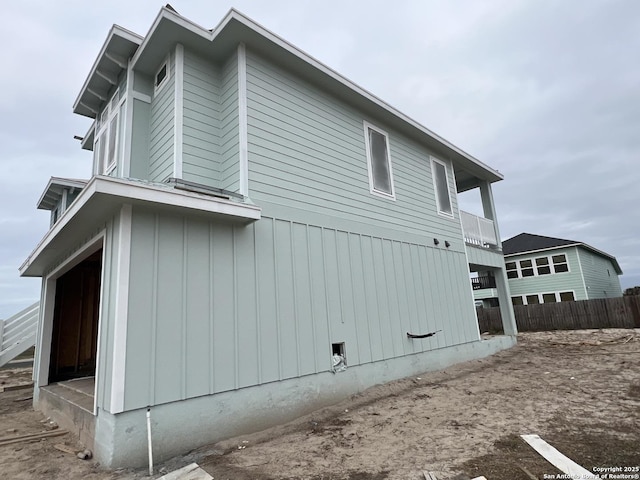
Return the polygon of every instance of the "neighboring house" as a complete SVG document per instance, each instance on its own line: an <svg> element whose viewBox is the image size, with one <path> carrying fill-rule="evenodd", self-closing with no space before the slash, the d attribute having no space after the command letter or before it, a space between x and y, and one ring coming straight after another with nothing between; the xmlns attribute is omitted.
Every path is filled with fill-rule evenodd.
<svg viewBox="0 0 640 480"><path fill-rule="evenodd" d="M513 305L520 305L581 300L623 296L619 278L622 272L616 258L587 244L580 242L526 233L522 233L503 242L503 251ZM486 306L495 304L491 290L479 289L474 292L477 300L482 299ZM482 281L491 282L491 278L481 275Z"/></svg>
<svg viewBox="0 0 640 480"><path fill-rule="evenodd" d="M93 171L89 182L52 178L38 206L52 211L52 226L20 269L23 276L42 277L41 311L34 374L34 405L76 430L105 466L140 465L146 461L146 412L150 408L154 455L160 459L230 436L260 430L337 401L373 385L489 354L514 345L516 330L501 251L491 186L503 176L233 9L212 31L199 26L163 7L145 38L114 25L76 100L73 111L94 121L81 146L93 152ZM480 340L468 271L493 271L502 303L505 336ZM456 193L478 187L486 219L459 211ZM334 374L333 361L344 357L347 368Z"/></svg>

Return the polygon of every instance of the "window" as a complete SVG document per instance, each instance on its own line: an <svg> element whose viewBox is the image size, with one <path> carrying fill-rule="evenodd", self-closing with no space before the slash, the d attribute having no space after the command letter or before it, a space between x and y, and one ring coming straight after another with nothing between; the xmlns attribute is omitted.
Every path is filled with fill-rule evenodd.
<svg viewBox="0 0 640 480"><path fill-rule="evenodd" d="M512 299L512 304L515 306L524 305L524 302L522 296L513 296Z"/></svg>
<svg viewBox="0 0 640 480"><path fill-rule="evenodd" d="M566 256L565 254L559 254L561 255L556 255L552 256L552 260L554 267L554 272L557 273L568 272L569 270L567 261Z"/></svg>
<svg viewBox="0 0 640 480"><path fill-rule="evenodd" d="M169 75L169 58L167 58L160 67L157 72L154 81L154 93L157 92L167 83Z"/></svg>
<svg viewBox="0 0 640 480"><path fill-rule="evenodd" d="M540 275L544 275L551 274L551 269L549 265L549 258L547 257L540 257L535 259L535 261L537 269L537 274Z"/></svg>
<svg viewBox="0 0 640 480"><path fill-rule="evenodd" d="M453 216L450 194L450 190L446 166L444 163L432 157L432 161L431 161L436 197L436 202L439 213L444 215Z"/></svg>
<svg viewBox="0 0 640 480"><path fill-rule="evenodd" d="M514 278L518 278L518 273L517 269L516 262L508 262L505 264L507 276L510 279Z"/></svg>
<svg viewBox="0 0 640 480"><path fill-rule="evenodd" d="M524 277L530 277L534 276L534 272L532 264L532 260L522 260L518 263L520 264L521 276Z"/></svg>
<svg viewBox="0 0 640 480"><path fill-rule="evenodd" d="M107 175L114 169L117 164L118 158L118 145L119 141L118 136L120 101L119 93L117 89L109 101L105 106L96 123L96 139L94 147L95 156L97 161L96 166L96 174L103 175Z"/></svg>
<svg viewBox="0 0 640 480"><path fill-rule="evenodd" d="M555 303L557 302L555 293L546 293L542 295L542 299L543 303Z"/></svg>
<svg viewBox="0 0 640 480"><path fill-rule="evenodd" d="M533 295L527 295L526 298L526 302L528 305L535 304L539 304L540 302L539 298L537 294Z"/></svg>
<svg viewBox="0 0 640 480"><path fill-rule="evenodd" d="M573 301L575 301L575 297L573 292L571 291L567 292L562 292L559 294L561 303L562 302Z"/></svg>
<svg viewBox="0 0 640 480"><path fill-rule="evenodd" d="M388 136L385 132L365 122L364 124L365 134L366 150L371 193L393 198L395 198L391 163L389 147Z"/></svg>

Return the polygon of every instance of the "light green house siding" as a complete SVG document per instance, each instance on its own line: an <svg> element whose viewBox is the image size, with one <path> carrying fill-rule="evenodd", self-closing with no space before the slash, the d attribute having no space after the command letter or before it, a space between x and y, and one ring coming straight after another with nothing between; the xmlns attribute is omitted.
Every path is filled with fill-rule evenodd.
<svg viewBox="0 0 640 480"><path fill-rule="evenodd" d="M178 216L136 207L133 213L127 344L125 399L126 410L322 372L330 370L331 343L345 343L349 367L478 340L465 255L413 243L265 216L254 224L243 226L200 218ZM436 336L422 340L407 339L406 332L424 333L442 330Z"/></svg>
<svg viewBox="0 0 640 480"><path fill-rule="evenodd" d="M183 134L182 179L205 185L218 188L220 183L220 71L213 63L197 56L185 48L184 53L183 112Z"/></svg>
<svg viewBox="0 0 640 480"><path fill-rule="evenodd" d="M149 139L149 180L163 182L168 178L173 176L174 160L174 137L175 107L175 56L173 53L168 61L169 75L164 84L152 97Z"/></svg>
<svg viewBox="0 0 640 480"><path fill-rule="evenodd" d="M437 211L428 149L394 131L392 126L368 117L344 102L249 51L247 55L247 84L249 171L249 196L257 204L264 200L334 217L421 235L431 240L434 236L451 242L451 251L465 252L458 213L455 186L450 180L450 192L455 218L438 215ZM370 194L365 146L364 119L388 132L396 201ZM449 178L453 178L450 161L440 158L447 163Z"/></svg>
<svg viewBox="0 0 640 480"><path fill-rule="evenodd" d="M515 261L528 260L535 261L536 257L565 254L568 260L569 272L556 273L545 275L537 275L523 278L509 279L509 286L512 296L522 296L547 293L573 291L575 295L575 300L584 300L588 298L584 286L577 249L576 247L570 247L557 249L547 250L535 253L527 253L520 255L510 255L504 258L506 263Z"/></svg>
<svg viewBox="0 0 640 480"><path fill-rule="evenodd" d="M233 54L224 64L221 69L220 116L220 134L221 138L220 149L220 188L234 192L239 192L239 134L238 91L238 68L237 55Z"/></svg>
<svg viewBox="0 0 640 480"><path fill-rule="evenodd" d="M618 297L622 296L622 290L617 272L611 260L588 250L579 247L579 257L588 296L588 298L599 298Z"/></svg>

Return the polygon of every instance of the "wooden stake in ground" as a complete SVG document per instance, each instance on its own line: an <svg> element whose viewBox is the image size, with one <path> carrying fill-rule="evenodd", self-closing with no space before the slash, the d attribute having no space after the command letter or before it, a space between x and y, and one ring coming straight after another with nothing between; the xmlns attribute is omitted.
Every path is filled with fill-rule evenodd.
<svg viewBox="0 0 640 480"><path fill-rule="evenodd" d="M56 431L45 432L37 434L24 435L15 437L10 437L0 438L0 446L21 442L38 440L44 438L59 436L64 435L69 432L65 430L54 430Z"/></svg>

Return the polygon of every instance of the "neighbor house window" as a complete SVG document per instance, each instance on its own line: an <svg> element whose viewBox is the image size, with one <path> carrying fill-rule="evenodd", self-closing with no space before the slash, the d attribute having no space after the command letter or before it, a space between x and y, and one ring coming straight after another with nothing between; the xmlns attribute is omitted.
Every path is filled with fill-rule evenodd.
<svg viewBox="0 0 640 480"><path fill-rule="evenodd" d="M523 297L521 296L513 296L512 299L512 304L515 306L524 305Z"/></svg>
<svg viewBox="0 0 640 480"><path fill-rule="evenodd" d="M543 303L555 303L557 302L556 295L555 293L544 293L546 294L542 294L542 299Z"/></svg>
<svg viewBox="0 0 640 480"><path fill-rule="evenodd" d="M527 295L526 298L526 302L528 305L535 304L539 304L540 302L539 297L536 293L535 295Z"/></svg>
<svg viewBox="0 0 640 480"><path fill-rule="evenodd" d="M575 297L573 292L571 291L567 292L561 292L559 293L560 301L563 302L571 301L575 301Z"/></svg>
<svg viewBox="0 0 640 480"><path fill-rule="evenodd" d="M119 92L116 90L111 99L105 106L97 121L96 130L96 141L94 146L94 150L97 160L96 169L96 173L100 175L108 174L114 169L117 164L118 156L118 145L119 141L118 136L120 101Z"/></svg>
<svg viewBox="0 0 640 480"><path fill-rule="evenodd" d="M508 262L505 264L507 276L509 279L513 279L518 278L518 272L516 264L516 262Z"/></svg>
<svg viewBox="0 0 640 480"><path fill-rule="evenodd" d="M537 268L537 274L540 275L544 275L551 274L551 269L549 265L549 258L547 257L540 257L535 259L535 263Z"/></svg>
<svg viewBox="0 0 640 480"><path fill-rule="evenodd" d="M552 260L554 267L554 269L555 273L568 272L569 270L567 259L565 254L559 254L561 255L556 255L552 256Z"/></svg>
<svg viewBox="0 0 640 480"><path fill-rule="evenodd" d="M521 276L524 277L530 277L534 276L534 272L532 264L532 260L522 260L519 262L520 266Z"/></svg>
<svg viewBox="0 0 640 480"><path fill-rule="evenodd" d="M388 137L387 133L365 122L364 123L366 150L368 165L368 169L371 193L392 198L395 198L391 161Z"/></svg>
<svg viewBox="0 0 640 480"><path fill-rule="evenodd" d="M439 213L444 215L453 216L452 205L450 195L450 187L447 173L446 164L432 157L431 161L436 197L437 208Z"/></svg>

